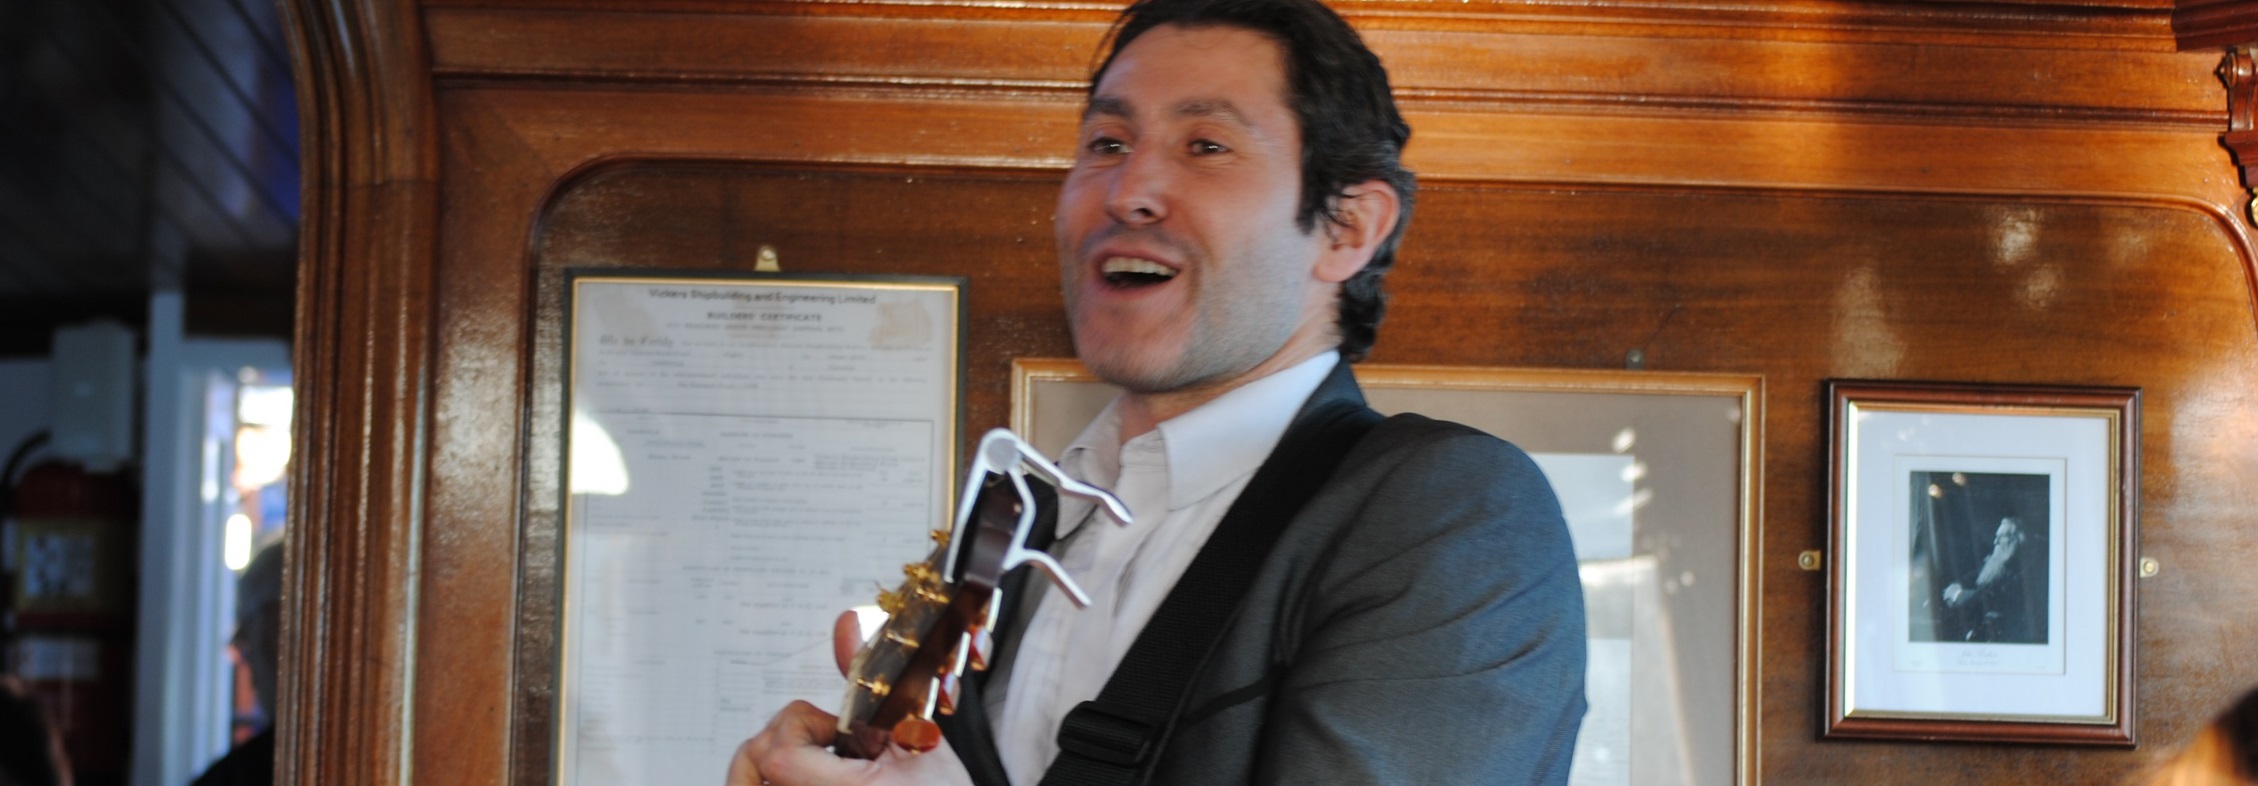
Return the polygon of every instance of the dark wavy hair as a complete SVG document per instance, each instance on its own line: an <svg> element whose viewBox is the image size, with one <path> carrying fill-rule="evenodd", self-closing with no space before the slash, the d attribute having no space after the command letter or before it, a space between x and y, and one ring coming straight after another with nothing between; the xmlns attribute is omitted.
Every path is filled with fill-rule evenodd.
<svg viewBox="0 0 2258 786"><path fill-rule="evenodd" d="M1338 314L1341 354L1351 362L1363 359L1372 345L1387 302L1381 281L1395 262L1397 248L1412 213L1416 180L1399 159L1411 132L1393 102L1386 70L1347 22L1316 0L1138 0L1125 9L1109 35L1106 58L1094 71L1088 88L1092 93L1121 50L1143 34L1164 24L1185 27L1229 26L1262 33L1279 42L1285 53L1288 101L1300 125L1302 190L1296 225L1304 232L1312 231L1320 216L1333 225L1344 225L1335 203L1348 187L1375 179L1388 183L1399 195L1398 223L1378 247L1369 264L1341 285Z"/></svg>
<svg viewBox="0 0 2258 786"><path fill-rule="evenodd" d="M2245 693L2237 702L2219 715L2212 724L2230 752L2230 760L2238 776L2246 781L2258 780L2258 688Z"/></svg>

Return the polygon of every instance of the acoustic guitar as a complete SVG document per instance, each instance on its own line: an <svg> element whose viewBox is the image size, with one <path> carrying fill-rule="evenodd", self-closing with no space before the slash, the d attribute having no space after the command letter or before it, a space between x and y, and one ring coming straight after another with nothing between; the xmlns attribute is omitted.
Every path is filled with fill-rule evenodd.
<svg viewBox="0 0 2258 786"><path fill-rule="evenodd" d="M935 548L925 561L904 566L905 579L895 590L879 592L878 606L889 616L880 632L861 645L850 666L835 752L852 758L874 759L891 746L919 753L939 746L942 737L933 717L953 713L957 681L967 669L986 669L972 643L989 625L992 610L998 606L1002 576L1021 565L1034 564L1077 608L1087 606L1088 597L1049 555L1024 545L1039 513L1026 476L1035 474L1061 492L1093 500L1119 522L1129 522L1129 511L1111 493L1065 476L1056 465L1010 431L997 428L985 434L973 456L951 529L934 531Z"/></svg>

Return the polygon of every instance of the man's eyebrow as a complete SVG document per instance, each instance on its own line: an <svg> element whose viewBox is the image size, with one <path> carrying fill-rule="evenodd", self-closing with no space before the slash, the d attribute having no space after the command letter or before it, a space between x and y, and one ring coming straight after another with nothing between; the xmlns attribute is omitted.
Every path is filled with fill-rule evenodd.
<svg viewBox="0 0 2258 786"><path fill-rule="evenodd" d="M1238 110L1235 104L1225 99L1191 99L1176 104L1173 114L1179 117L1210 117L1225 120L1234 124L1244 126L1252 125L1248 118Z"/></svg>
<svg viewBox="0 0 2258 786"><path fill-rule="evenodd" d="M1111 96L1101 96L1091 98L1081 118L1086 122L1094 117L1103 116L1127 119L1133 115L1129 103L1122 98Z"/></svg>
<svg viewBox="0 0 2258 786"><path fill-rule="evenodd" d="M1252 126L1249 120L1230 100L1217 98L1195 98L1180 102L1173 107L1172 115L1179 118L1192 117L1208 117L1217 118L1240 126ZM1095 117L1130 118L1134 116L1133 108L1127 100L1116 96L1101 96L1090 99L1082 117L1085 122Z"/></svg>

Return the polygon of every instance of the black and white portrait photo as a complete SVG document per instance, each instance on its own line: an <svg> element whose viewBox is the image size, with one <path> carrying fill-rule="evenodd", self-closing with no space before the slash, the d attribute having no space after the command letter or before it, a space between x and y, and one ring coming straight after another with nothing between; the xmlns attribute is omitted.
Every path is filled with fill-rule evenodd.
<svg viewBox="0 0 2258 786"><path fill-rule="evenodd" d="M1910 472L1910 641L1921 643L2045 644L2049 641L2047 541L2051 519L2048 475L1936 471Z"/></svg>

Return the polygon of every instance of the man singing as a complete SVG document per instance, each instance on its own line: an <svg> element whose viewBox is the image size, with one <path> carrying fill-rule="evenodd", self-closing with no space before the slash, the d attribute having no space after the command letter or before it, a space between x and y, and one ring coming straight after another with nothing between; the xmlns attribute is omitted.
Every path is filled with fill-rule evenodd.
<svg viewBox="0 0 2258 786"><path fill-rule="evenodd" d="M1071 501L1062 503L1052 551L1094 599L1079 610L1057 593L1031 595L998 625L997 669L972 681L941 747L919 755L896 750L870 762L832 756L835 718L803 702L784 709L732 761L731 785L1089 783L1109 766L1154 784L1364 784L1564 783L1583 706L1584 624L1577 570L1558 506L1537 467L1518 449L1466 427L1405 415L1377 422L1347 369L1370 349L1382 311L1381 279L1393 264L1416 184L1399 159L1409 135L1378 60L1341 18L1313 0L1144 0L1124 11L1090 87L1073 166L1059 195L1055 227L1063 293L1079 358L1125 392L1060 457L1066 473L1118 493L1135 516L1126 527ZM1105 690L1200 552L1267 515L1283 526L1264 556L1232 567L1247 585L1229 617L1199 640L1214 642L1175 707L1110 762L1110 726L1077 709ZM1299 474L1310 491L1292 499L1273 494Z"/></svg>

